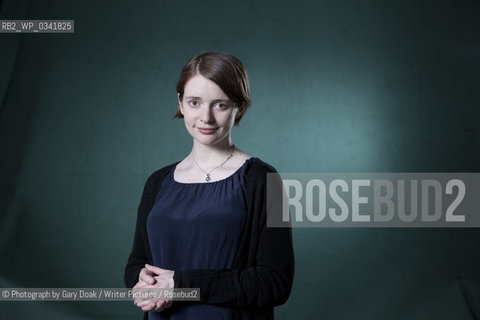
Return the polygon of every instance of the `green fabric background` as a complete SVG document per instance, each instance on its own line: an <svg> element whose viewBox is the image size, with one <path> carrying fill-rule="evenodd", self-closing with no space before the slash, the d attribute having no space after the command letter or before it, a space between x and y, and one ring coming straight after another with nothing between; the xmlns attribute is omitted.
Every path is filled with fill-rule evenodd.
<svg viewBox="0 0 480 320"><path fill-rule="evenodd" d="M109 1L1 0L0 19L75 19L75 34L0 34L0 287L123 287L123 269L131 247L138 203L145 179L156 169L185 157L192 145L181 120L171 120L176 108L175 84L181 67L191 56L207 50L226 51L241 58L249 72L253 105L233 135L236 146L286 172L480 172L480 36L480 1L374 1ZM295 229L296 278L289 302L276 309L277 319L480 319L480 258L478 254L480 229L322 229ZM141 312L130 302L32 302L0 303L1 319L141 319Z"/></svg>

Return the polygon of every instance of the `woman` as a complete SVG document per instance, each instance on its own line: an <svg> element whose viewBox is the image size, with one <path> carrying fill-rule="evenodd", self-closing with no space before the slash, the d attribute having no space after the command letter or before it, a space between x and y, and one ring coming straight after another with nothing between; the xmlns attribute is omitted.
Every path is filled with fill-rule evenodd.
<svg viewBox="0 0 480 320"><path fill-rule="evenodd" d="M294 271L294 258L290 228L268 228L266 224L266 177L268 172L276 172L274 168L256 157L252 157L235 146L231 139L231 129L240 122L250 104L249 88L246 70L238 58L225 53L208 52L191 58L184 67L177 84L178 106L176 117L184 119L187 130L193 139L193 147L189 155L181 161L158 170L151 175L146 182L139 207L133 246L125 271L125 283L127 287L144 288L200 288L200 302L192 302L135 300L136 305L146 312L145 319L273 319L273 307L285 303L290 293Z"/></svg>

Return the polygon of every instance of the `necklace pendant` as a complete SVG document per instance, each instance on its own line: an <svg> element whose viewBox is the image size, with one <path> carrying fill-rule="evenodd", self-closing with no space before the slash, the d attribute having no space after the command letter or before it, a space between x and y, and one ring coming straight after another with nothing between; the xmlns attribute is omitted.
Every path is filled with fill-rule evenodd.
<svg viewBox="0 0 480 320"><path fill-rule="evenodd" d="M210 176L208 173L207 176L205 180L208 182L211 180Z"/></svg>

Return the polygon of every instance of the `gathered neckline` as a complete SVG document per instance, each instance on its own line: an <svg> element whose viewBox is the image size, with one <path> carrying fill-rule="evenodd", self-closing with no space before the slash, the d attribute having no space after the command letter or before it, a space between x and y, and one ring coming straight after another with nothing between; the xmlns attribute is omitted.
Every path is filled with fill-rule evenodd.
<svg viewBox="0 0 480 320"><path fill-rule="evenodd" d="M174 173L178 164L174 166L173 167L170 173L171 180L175 183L181 185L211 185L226 181L230 179L239 173L241 169L245 167L249 162L256 158L257 157L251 157L247 159L246 159L244 163L234 172L230 175L222 179L210 182L182 182L175 180L174 175Z"/></svg>

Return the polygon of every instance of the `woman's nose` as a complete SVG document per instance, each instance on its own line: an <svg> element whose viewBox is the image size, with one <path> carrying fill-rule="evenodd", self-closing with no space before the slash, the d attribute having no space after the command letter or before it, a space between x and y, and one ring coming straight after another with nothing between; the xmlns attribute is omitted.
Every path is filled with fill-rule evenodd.
<svg viewBox="0 0 480 320"><path fill-rule="evenodd" d="M209 123L212 122L213 118L212 109L207 106L204 108L203 109L201 115L201 121L205 123Z"/></svg>

